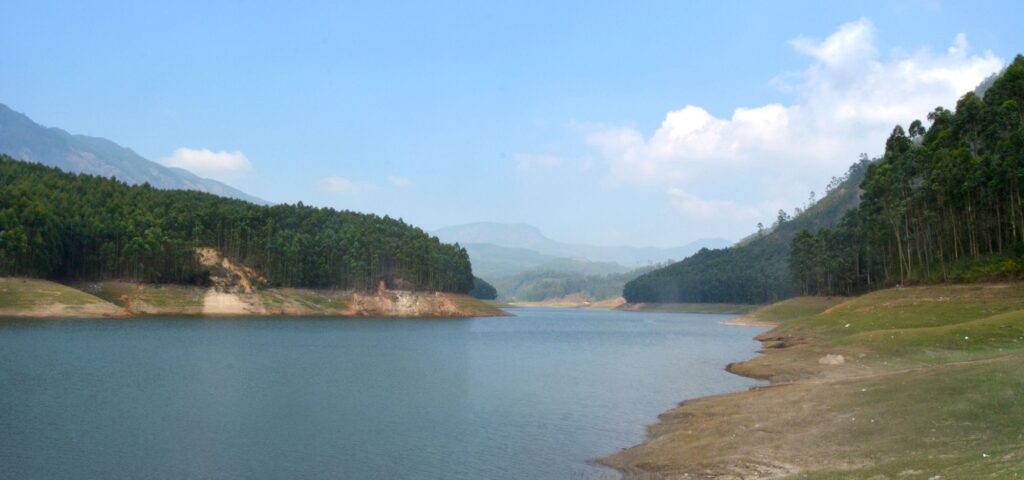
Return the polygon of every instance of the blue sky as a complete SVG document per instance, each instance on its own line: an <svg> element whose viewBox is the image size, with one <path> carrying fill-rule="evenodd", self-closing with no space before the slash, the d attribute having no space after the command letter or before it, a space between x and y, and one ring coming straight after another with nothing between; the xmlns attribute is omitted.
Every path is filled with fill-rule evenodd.
<svg viewBox="0 0 1024 480"><path fill-rule="evenodd" d="M959 94L1024 50L1023 9L1014 2L630 2L496 2L324 3L102 2L8 1L0 2L0 101L46 125L114 140L153 160L183 166L274 202L297 202L392 215L428 229L475 221L526 222L561 240L602 244L679 245L701 237L738 238L771 220L780 206L792 210L864 153L877 154L891 125L921 118L935 105L951 106Z"/></svg>

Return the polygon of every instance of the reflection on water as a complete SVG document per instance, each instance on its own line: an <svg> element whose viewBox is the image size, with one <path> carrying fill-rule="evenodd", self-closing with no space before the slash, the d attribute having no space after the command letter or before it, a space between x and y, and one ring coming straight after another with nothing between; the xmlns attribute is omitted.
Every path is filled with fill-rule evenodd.
<svg viewBox="0 0 1024 480"><path fill-rule="evenodd" d="M655 314L588 310L515 309L516 317L449 320L337 319L151 319L0 322L0 478L401 478L431 479L613 478L615 474L588 463L589 459L637 443L658 414L686 398L746 388L754 382L723 372L724 364L752 356L756 329L721 326L722 315Z"/></svg>

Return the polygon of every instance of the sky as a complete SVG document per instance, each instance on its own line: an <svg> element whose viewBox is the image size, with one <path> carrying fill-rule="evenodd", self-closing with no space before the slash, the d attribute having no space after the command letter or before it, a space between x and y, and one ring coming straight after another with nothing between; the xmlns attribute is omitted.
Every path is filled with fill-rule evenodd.
<svg viewBox="0 0 1024 480"><path fill-rule="evenodd" d="M879 155L893 126L924 118L936 106L954 107L956 99L1024 51L1024 6L1016 2L869 1L859 2L444 2L67 2L0 0L0 101L44 125L114 140L150 159L222 181L271 202L299 203L394 216L426 229L479 221L533 224L557 240L594 244L676 246L702 238L738 239L775 219L778 210L802 206L863 154Z"/></svg>

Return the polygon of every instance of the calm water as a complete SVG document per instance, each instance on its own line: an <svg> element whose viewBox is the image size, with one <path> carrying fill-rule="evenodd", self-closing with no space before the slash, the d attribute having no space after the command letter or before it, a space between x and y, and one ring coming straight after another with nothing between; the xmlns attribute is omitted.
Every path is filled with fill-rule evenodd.
<svg viewBox="0 0 1024 480"><path fill-rule="evenodd" d="M722 315L656 314L582 310L516 309L517 317L456 320L310 319L155 319L0 322L0 478L37 479L80 478L199 478L510 479L615 478L614 473L588 463L589 459L641 441L645 425L684 398L747 388L754 382L723 372L724 364L753 356L757 329L721 326Z"/></svg>

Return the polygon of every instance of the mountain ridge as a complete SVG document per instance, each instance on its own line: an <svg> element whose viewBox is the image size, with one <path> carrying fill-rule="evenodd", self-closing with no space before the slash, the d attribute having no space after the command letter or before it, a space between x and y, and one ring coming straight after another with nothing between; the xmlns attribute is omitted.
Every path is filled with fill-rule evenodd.
<svg viewBox="0 0 1024 480"><path fill-rule="evenodd" d="M160 189L179 189L200 191L266 205L266 201L216 180L201 177L185 169L165 166L147 159L131 149L106 138L72 133L57 127L47 127L37 123L25 114L14 110L0 102L0 153L7 154L16 159L57 167L72 173L84 173L107 177L113 177L132 185L147 183Z"/></svg>
<svg viewBox="0 0 1024 480"><path fill-rule="evenodd" d="M680 260L704 248L721 248L731 245L729 241L722 239L700 239L678 247L656 247L604 246L559 242L548 237L537 227L524 223L475 222L444 227L429 232L446 242L457 242L464 245L471 244L491 244L499 247L528 249L544 255L596 262L616 263L628 268L634 268L662 262L670 259Z"/></svg>

